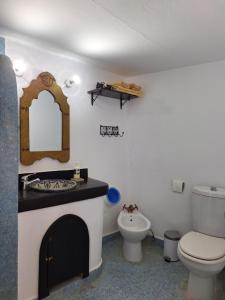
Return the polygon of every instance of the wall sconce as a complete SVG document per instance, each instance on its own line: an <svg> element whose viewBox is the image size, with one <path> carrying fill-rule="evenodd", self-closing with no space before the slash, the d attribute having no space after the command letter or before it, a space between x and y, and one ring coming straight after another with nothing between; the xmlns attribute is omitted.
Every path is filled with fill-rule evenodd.
<svg viewBox="0 0 225 300"><path fill-rule="evenodd" d="M81 81L80 77L77 75L75 74L69 78L66 80L65 79L64 85L65 83L64 87L70 88L74 85L80 85Z"/></svg>
<svg viewBox="0 0 225 300"><path fill-rule="evenodd" d="M13 69L15 73L16 76L19 77L23 77L24 74L27 69L27 65L26 64L23 60L19 59L15 59L13 62Z"/></svg>

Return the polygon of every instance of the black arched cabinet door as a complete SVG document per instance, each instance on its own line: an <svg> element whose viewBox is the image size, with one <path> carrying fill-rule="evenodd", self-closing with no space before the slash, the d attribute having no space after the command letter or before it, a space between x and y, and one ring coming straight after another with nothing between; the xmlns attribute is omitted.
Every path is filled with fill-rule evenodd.
<svg viewBox="0 0 225 300"><path fill-rule="evenodd" d="M39 300L49 295L49 290L53 287L67 280L77 276L86 277L89 275L89 232L86 224L80 217L69 214L70 215L65 215L58 219L50 226L43 239L40 250L39 267Z"/></svg>

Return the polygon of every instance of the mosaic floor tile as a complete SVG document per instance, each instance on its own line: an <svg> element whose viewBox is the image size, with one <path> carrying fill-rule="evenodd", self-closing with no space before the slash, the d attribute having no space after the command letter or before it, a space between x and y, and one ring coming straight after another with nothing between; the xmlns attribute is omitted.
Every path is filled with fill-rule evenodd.
<svg viewBox="0 0 225 300"><path fill-rule="evenodd" d="M135 264L130 263L124 260L122 253L122 239L119 237L113 240L108 240L103 247L103 264L101 273L95 278L88 278L84 280L78 280L68 285L62 289L52 293L48 300L136 300L184 300L188 277L188 272L181 262L168 263L163 260L163 248L149 238L147 238L143 243L144 260L141 263ZM219 277L219 293L218 300L225 299L225 272L222 272Z"/></svg>

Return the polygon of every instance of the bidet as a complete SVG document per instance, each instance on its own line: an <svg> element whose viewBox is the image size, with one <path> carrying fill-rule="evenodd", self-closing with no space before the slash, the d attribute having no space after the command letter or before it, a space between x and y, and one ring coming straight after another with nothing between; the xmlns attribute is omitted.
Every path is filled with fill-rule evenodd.
<svg viewBox="0 0 225 300"><path fill-rule="evenodd" d="M147 233L151 226L151 222L141 213L137 211L129 212L124 210L120 212L117 220L120 233L123 237L123 252L125 259L131 262L140 262L143 256L142 251L142 240L146 237Z"/></svg>

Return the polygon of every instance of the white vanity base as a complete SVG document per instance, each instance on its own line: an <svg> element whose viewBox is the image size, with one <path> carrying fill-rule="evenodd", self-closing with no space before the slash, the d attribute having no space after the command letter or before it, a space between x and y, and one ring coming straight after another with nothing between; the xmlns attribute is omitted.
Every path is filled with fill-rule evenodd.
<svg viewBox="0 0 225 300"><path fill-rule="evenodd" d="M102 241L103 219L103 205L104 197L99 197L97 198L84 200L67 204L35 210L23 212L18 214L18 300L30 300L37 299L38 295L38 280L39 258L39 251L42 239L51 224L60 217L66 214L73 214L82 218L86 223L89 231L90 245L89 270L90 272L99 268L102 263Z"/></svg>

